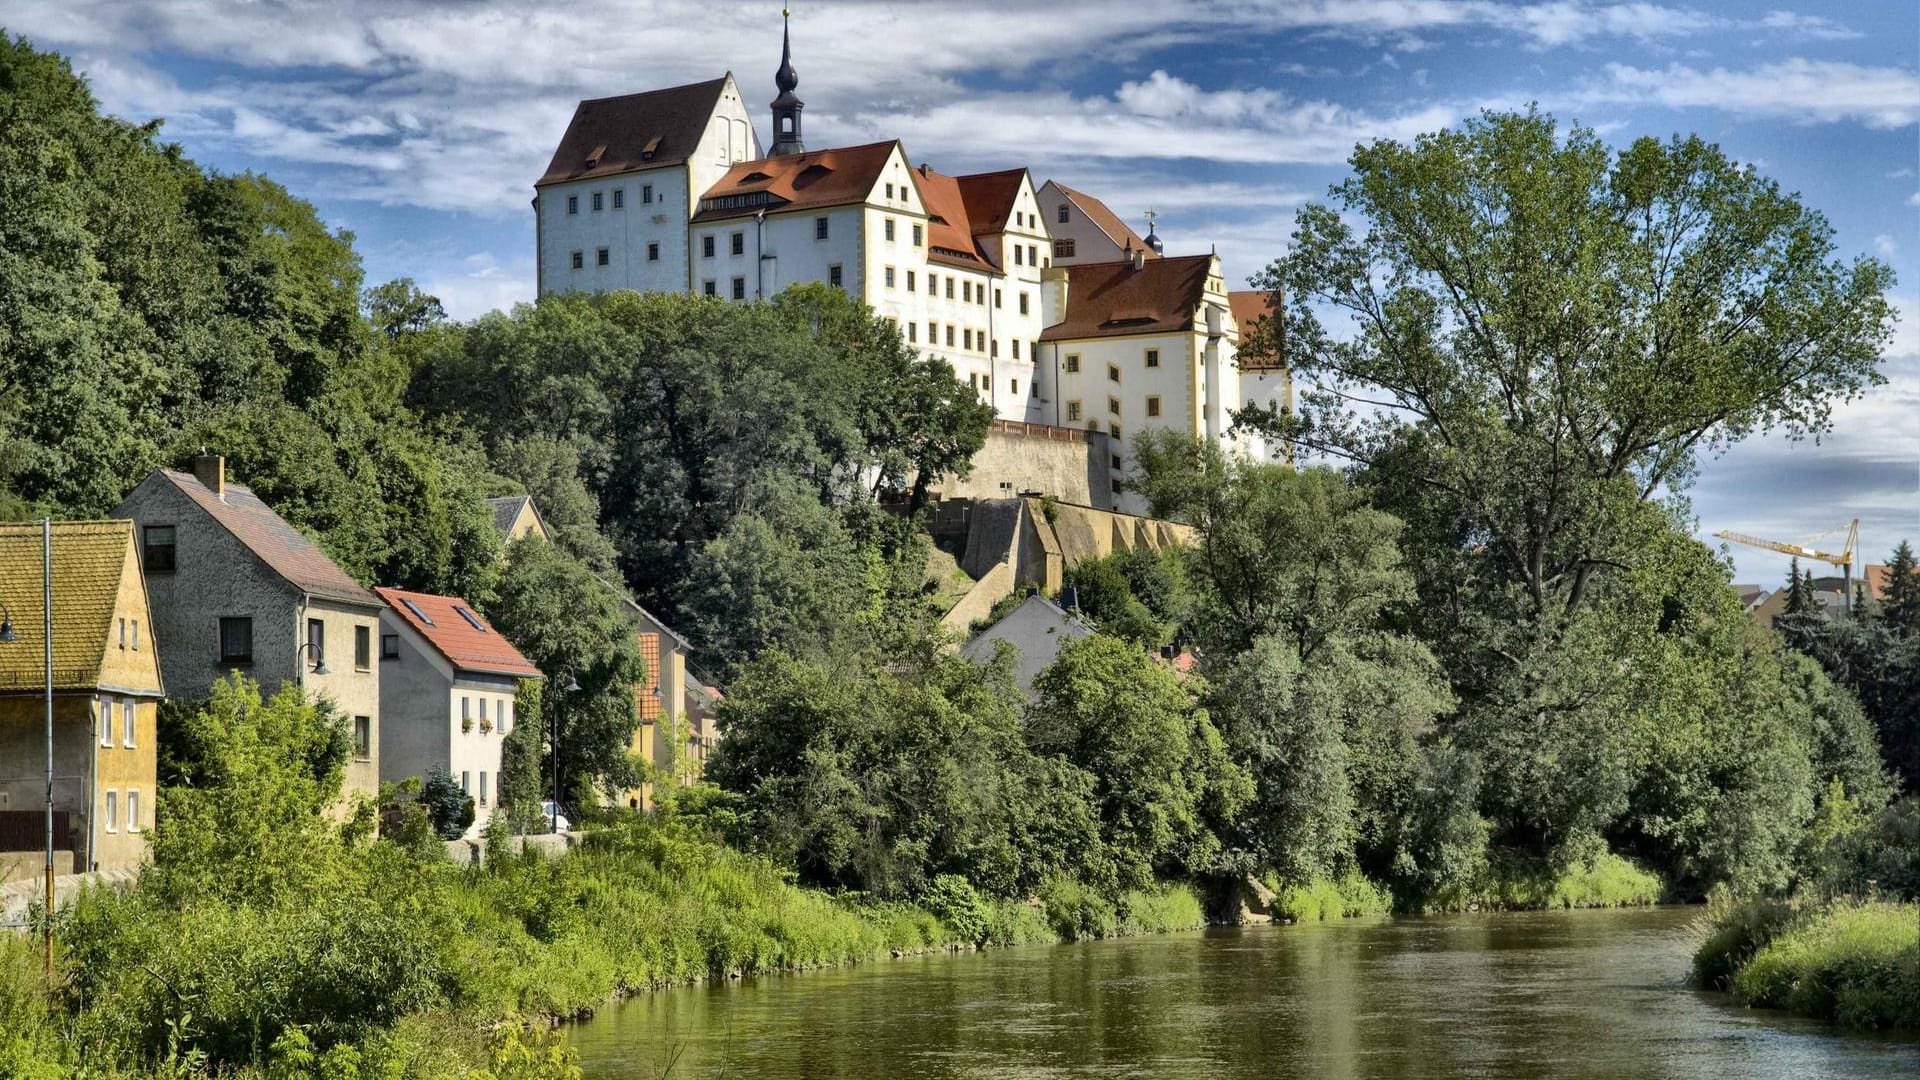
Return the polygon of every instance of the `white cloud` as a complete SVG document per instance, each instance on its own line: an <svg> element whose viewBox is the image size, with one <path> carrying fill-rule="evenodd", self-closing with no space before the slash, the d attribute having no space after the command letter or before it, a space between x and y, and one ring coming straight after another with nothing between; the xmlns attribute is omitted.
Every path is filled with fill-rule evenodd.
<svg viewBox="0 0 1920 1080"><path fill-rule="evenodd" d="M1897 246L1892 236L1885 234L1878 234L1873 239L1876 252L1883 257L1892 257L1896 252Z"/></svg>
<svg viewBox="0 0 1920 1080"><path fill-rule="evenodd" d="M1732 112L1784 117L1808 122L1854 120L1878 128L1902 128L1920 119L1920 73L1904 68L1864 66L1845 62L1794 58L1737 71L1721 68L1705 71L1677 63L1659 71L1615 63L1607 65L1607 80L1578 95L1585 101L1649 103L1673 107L1708 107Z"/></svg>
<svg viewBox="0 0 1920 1080"><path fill-rule="evenodd" d="M1917 191L1909 196L1906 201L1908 206L1920 207L1920 191Z"/></svg>
<svg viewBox="0 0 1920 1080"><path fill-rule="evenodd" d="M1812 16L1777 10L1768 13L1760 22L1761 26L1768 29L1789 31L1804 37L1822 40L1854 39L1863 36L1858 32L1823 16Z"/></svg>

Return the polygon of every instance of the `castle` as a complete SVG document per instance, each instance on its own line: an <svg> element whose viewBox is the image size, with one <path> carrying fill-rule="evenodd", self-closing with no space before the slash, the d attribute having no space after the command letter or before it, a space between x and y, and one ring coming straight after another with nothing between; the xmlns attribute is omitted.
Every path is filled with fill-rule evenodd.
<svg viewBox="0 0 1920 1080"><path fill-rule="evenodd" d="M580 102L546 172L534 185L539 292L634 290L689 291L732 302L766 298L797 282L823 282L848 291L897 326L908 344L947 361L996 412L997 467L977 468L969 495L1034 489L1098 506L1140 510L1122 490L1129 436L1150 427L1175 427L1259 457L1280 456L1260 439L1232 431L1231 413L1249 404L1291 405L1291 380L1281 357L1240 352L1243 331L1273 306L1270 293L1228 291L1218 254L1167 255L1152 226L1142 238L1098 199L1051 180L1037 187L1025 167L955 177L912 162L900 140L808 151L788 29L771 106L774 143L765 153L732 73L707 82Z"/></svg>

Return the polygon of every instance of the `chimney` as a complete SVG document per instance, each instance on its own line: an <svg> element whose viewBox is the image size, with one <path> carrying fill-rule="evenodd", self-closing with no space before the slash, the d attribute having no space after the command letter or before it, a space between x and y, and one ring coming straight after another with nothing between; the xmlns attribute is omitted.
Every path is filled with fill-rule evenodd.
<svg viewBox="0 0 1920 1080"><path fill-rule="evenodd" d="M213 455L203 448L201 453L191 460L191 471L199 482L224 501L224 458L219 455Z"/></svg>
<svg viewBox="0 0 1920 1080"><path fill-rule="evenodd" d="M1143 269L1146 258L1146 248L1140 248L1138 249L1130 249L1130 258L1133 270L1137 271Z"/></svg>

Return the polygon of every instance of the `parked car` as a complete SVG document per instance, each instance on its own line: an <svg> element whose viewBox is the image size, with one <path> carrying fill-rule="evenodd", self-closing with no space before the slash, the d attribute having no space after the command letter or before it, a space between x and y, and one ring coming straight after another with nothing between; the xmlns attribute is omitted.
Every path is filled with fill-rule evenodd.
<svg viewBox="0 0 1920 1080"><path fill-rule="evenodd" d="M554 822L554 832L565 832L570 830L570 821L563 808L560 808L557 814L555 805L552 800L544 800L541 804L541 815L550 822Z"/></svg>

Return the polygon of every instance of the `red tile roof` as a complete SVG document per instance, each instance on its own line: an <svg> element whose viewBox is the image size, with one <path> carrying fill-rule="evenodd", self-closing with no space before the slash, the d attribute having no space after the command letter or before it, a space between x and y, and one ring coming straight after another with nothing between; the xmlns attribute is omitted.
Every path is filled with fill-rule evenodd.
<svg viewBox="0 0 1920 1080"><path fill-rule="evenodd" d="M1028 174L1023 167L998 172L963 175L955 178L973 236L1001 234L1006 231L1007 224Z"/></svg>
<svg viewBox="0 0 1920 1080"><path fill-rule="evenodd" d="M1279 297L1278 291L1268 290L1244 290L1228 292L1230 310L1239 331L1239 342L1236 353L1238 366L1243 370L1255 371L1278 370L1285 368L1284 337L1274 333L1275 325L1272 319Z"/></svg>
<svg viewBox="0 0 1920 1080"><path fill-rule="evenodd" d="M773 212L820 208L864 202L877 183L898 142L893 140L865 145L750 160L738 163L701 196L701 207L692 220L701 221L750 216L763 209ZM738 205L717 205L723 199L737 200Z"/></svg>
<svg viewBox="0 0 1920 1080"><path fill-rule="evenodd" d="M911 172L929 217L928 238L929 260L968 268L983 269L993 266L975 242L976 231L970 223L967 204L959 182L956 178L939 173L922 164Z"/></svg>
<svg viewBox="0 0 1920 1080"><path fill-rule="evenodd" d="M459 671L540 678L542 673L462 599L383 587L376 590L397 615L423 637Z"/></svg>
<svg viewBox="0 0 1920 1080"><path fill-rule="evenodd" d="M1193 328L1214 258L1210 254L1149 259L1137 270L1129 260L1074 265L1064 268L1068 278L1066 318L1042 331L1042 340L1053 341L1118 336L1182 332Z"/></svg>
<svg viewBox="0 0 1920 1080"><path fill-rule="evenodd" d="M544 175L536 183L536 187L572 180L601 177L683 163L695 150L712 115L726 81L726 78L635 94L581 101Z"/></svg>
<svg viewBox="0 0 1920 1080"><path fill-rule="evenodd" d="M289 583L315 597L378 608L383 606L379 598L351 578L316 545L277 514L245 485L228 481L224 483L224 498L205 486L191 473L162 469L159 473Z"/></svg>
<svg viewBox="0 0 1920 1080"><path fill-rule="evenodd" d="M1070 200L1086 218L1098 227L1119 247L1146 251L1148 260L1160 258L1159 254L1148 248L1144 240L1099 199L1061 184L1056 180L1051 183Z"/></svg>

